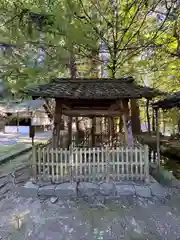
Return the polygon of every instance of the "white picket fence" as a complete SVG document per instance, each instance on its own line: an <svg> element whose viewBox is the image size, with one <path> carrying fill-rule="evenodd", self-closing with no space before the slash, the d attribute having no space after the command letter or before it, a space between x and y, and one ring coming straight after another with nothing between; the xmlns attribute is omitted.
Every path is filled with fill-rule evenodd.
<svg viewBox="0 0 180 240"><path fill-rule="evenodd" d="M123 180L143 180L148 181L149 177L149 169L148 150L148 146L142 146L131 148L126 147L116 148L73 148L69 150L67 149L50 149L34 146L33 149L33 175L36 180L43 177L51 179L53 183L54 182L77 181L77 180L94 182L99 181L107 181L112 180L116 181Z"/></svg>

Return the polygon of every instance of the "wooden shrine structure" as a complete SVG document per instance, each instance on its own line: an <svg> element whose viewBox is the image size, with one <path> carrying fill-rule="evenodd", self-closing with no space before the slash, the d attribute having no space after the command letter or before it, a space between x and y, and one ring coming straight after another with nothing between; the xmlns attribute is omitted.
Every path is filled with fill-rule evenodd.
<svg viewBox="0 0 180 240"><path fill-rule="evenodd" d="M137 85L132 77L125 77L127 78L113 79L109 79L105 78L99 79L87 79L75 78L77 79L63 78L53 79L50 83L38 86L34 88L29 89L25 92L33 97L54 98L56 102L54 121L53 143L53 147L56 148L60 145L60 131L61 127L62 115L66 115L69 119L68 130L68 146L70 146L72 142L72 117L88 117L92 119L92 120L97 117L105 117L109 118L120 117L124 120L123 121L125 136L127 142L128 134L127 124L130 120L130 116L129 99L138 99L143 98L151 99L156 96L160 94L160 92L154 89ZM95 130L92 124L91 135L91 146L95 146Z"/></svg>

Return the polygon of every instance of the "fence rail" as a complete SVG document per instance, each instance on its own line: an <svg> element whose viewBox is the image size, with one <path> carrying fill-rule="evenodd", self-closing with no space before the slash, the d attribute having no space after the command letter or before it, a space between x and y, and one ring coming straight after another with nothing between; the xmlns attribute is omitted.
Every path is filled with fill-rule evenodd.
<svg viewBox="0 0 180 240"><path fill-rule="evenodd" d="M33 175L37 180L43 176L50 178L53 182L76 181L78 180L83 181L92 181L92 182L108 180L112 179L116 181L121 180L144 180L148 181L149 177L148 147L149 146L143 146L131 148L126 147L108 148L110 147L102 148L73 148L69 150L67 149L50 149L34 146L33 149Z"/></svg>

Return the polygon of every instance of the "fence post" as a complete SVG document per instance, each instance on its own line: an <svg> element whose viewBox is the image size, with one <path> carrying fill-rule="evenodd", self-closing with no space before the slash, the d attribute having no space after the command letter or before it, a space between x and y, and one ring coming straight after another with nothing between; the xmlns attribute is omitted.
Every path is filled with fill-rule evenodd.
<svg viewBox="0 0 180 240"><path fill-rule="evenodd" d="M149 149L147 145L145 145L144 148L144 167L145 181L147 183L149 183L149 157L148 152L149 154Z"/></svg>
<svg viewBox="0 0 180 240"><path fill-rule="evenodd" d="M73 160L74 162L73 155L73 149L74 151L72 143L69 147L70 158L69 161L69 166L70 178L70 182L72 185L73 181L73 165L74 167Z"/></svg>
<svg viewBox="0 0 180 240"><path fill-rule="evenodd" d="M108 146L106 146L105 151L105 159L107 172L106 175L106 182L109 182L109 176L110 178L109 174L110 175L109 169L110 171L109 167L110 169L109 158Z"/></svg>
<svg viewBox="0 0 180 240"><path fill-rule="evenodd" d="M32 147L32 173L33 181L36 182L37 180L37 173L36 169L37 161L37 147L38 146L34 145Z"/></svg>

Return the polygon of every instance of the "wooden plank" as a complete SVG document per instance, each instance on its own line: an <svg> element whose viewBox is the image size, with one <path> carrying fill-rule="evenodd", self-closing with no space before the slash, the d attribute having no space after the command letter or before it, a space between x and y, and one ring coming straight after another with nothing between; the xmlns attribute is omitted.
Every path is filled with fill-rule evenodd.
<svg viewBox="0 0 180 240"><path fill-rule="evenodd" d="M149 183L149 159L148 152L149 154L149 149L147 145L144 146L144 152L145 150L144 155L145 160L144 158L145 163L144 168L145 179L146 183Z"/></svg>
<svg viewBox="0 0 180 240"><path fill-rule="evenodd" d="M128 147L125 148L126 156L126 172L127 180L129 180L129 160L128 151Z"/></svg>
<svg viewBox="0 0 180 240"><path fill-rule="evenodd" d="M48 151L45 151L44 147L42 151L43 163L43 169L42 167L43 171L43 175L45 173L46 165L46 157L48 153L46 152Z"/></svg>
<svg viewBox="0 0 180 240"><path fill-rule="evenodd" d="M46 152L47 156L46 169L45 171L47 172L45 174L49 176L50 176L50 155L51 151L50 153L47 149ZM53 150L54 149L50 150L53 151Z"/></svg>
<svg viewBox="0 0 180 240"><path fill-rule="evenodd" d="M122 165L122 169L120 173L120 175L121 173L123 177L121 178L124 178L124 168L125 170L124 165L125 167L124 160L124 149L125 148L121 147L121 159Z"/></svg>
<svg viewBox="0 0 180 240"><path fill-rule="evenodd" d="M110 171L109 166L109 153L108 149L109 151L108 147L106 147L105 151L105 155L106 169L107 173L106 178L106 182L109 182L109 174L110 176L109 169Z"/></svg>
<svg viewBox="0 0 180 240"><path fill-rule="evenodd" d="M130 147L130 161L131 167L130 165L131 171L131 179L135 178L134 177L133 166L133 154L134 152L132 147Z"/></svg>
<svg viewBox="0 0 180 240"><path fill-rule="evenodd" d="M73 117L78 116L118 116L122 113L120 111L106 110L92 110L94 109L88 110L84 110L78 109L80 110L75 110L71 109L73 110L64 110L63 109L62 114L69 116L75 116Z"/></svg>
<svg viewBox="0 0 180 240"><path fill-rule="evenodd" d="M136 179L138 179L137 175L138 177L138 167L139 163L138 159L139 155L138 152L139 154L139 150L136 146L135 149L135 173Z"/></svg>
<svg viewBox="0 0 180 240"><path fill-rule="evenodd" d="M140 147L140 180L142 180L143 176L142 177L143 173L143 162L142 157L143 159L142 151L142 147Z"/></svg>
<svg viewBox="0 0 180 240"><path fill-rule="evenodd" d="M38 146L34 145L32 147L32 173L33 179L36 183L37 179L37 147Z"/></svg>
<svg viewBox="0 0 180 240"><path fill-rule="evenodd" d="M79 152L79 158L80 156L79 161L79 170L80 178L80 182L82 179L82 164L83 160L82 162L82 157L83 153L82 155L82 150L80 147ZM85 153L84 155L84 161L87 161L85 160L86 158Z"/></svg>
<svg viewBox="0 0 180 240"><path fill-rule="evenodd" d="M41 149L42 148L38 147L38 160L37 158L38 164L38 174L43 174L45 173L41 173Z"/></svg>
<svg viewBox="0 0 180 240"><path fill-rule="evenodd" d="M59 157L58 159L58 153L56 148L55 157L56 171L56 181L60 180L58 179L59 177L59 166L58 161ZM60 157L60 159L61 159L61 158Z"/></svg>
<svg viewBox="0 0 180 240"><path fill-rule="evenodd" d="M55 162L54 159L54 155L55 151L52 151L51 154L51 166L52 178L52 182L55 182L55 175L54 166ZM47 153L48 155L48 150Z"/></svg>

